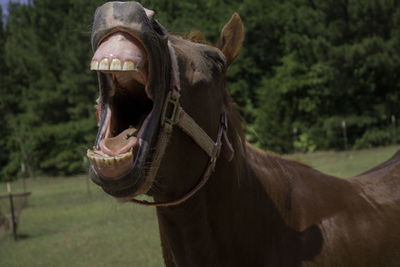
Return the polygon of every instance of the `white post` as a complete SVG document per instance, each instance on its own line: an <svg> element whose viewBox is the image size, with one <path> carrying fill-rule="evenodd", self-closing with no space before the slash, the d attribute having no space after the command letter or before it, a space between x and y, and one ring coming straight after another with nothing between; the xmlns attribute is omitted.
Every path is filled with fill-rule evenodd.
<svg viewBox="0 0 400 267"><path fill-rule="evenodd" d="M344 119L342 122L343 135L344 139L345 150L347 151L348 149L348 141L347 134L346 123Z"/></svg>

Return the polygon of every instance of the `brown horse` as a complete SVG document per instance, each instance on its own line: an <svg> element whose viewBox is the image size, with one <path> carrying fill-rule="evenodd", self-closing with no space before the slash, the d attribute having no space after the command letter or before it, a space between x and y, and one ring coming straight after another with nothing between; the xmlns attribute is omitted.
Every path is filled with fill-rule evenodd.
<svg viewBox="0 0 400 267"><path fill-rule="evenodd" d="M164 258L166 266L400 266L400 153L372 170L348 180L340 179L321 173L305 165L258 150L244 141L239 118L224 87L226 69L240 52L244 31L240 17L235 13L223 29L216 47L195 42L171 35L154 19L154 13L135 2L110 2L96 9L92 35L92 45L95 52L90 68L98 71L100 94L97 107L99 130L94 149L87 152L91 163L90 172L92 179L108 193L123 200L156 206ZM133 199L141 193L154 197L154 204Z"/></svg>

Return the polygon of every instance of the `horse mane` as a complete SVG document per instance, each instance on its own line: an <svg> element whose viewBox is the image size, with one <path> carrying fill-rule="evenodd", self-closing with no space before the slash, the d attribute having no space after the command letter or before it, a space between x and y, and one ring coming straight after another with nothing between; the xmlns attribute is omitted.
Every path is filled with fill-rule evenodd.
<svg viewBox="0 0 400 267"><path fill-rule="evenodd" d="M235 150L235 152L239 156L235 156L233 164L239 173L243 171L248 171L247 167L243 159L246 159L254 163L256 162L261 166L269 166L269 170L276 174L273 175L282 175L286 177L288 173L297 173L292 170L309 170L314 169L308 165L298 161L285 159L275 153L263 150L253 145L246 141L243 126L243 119L239 112L237 105L232 99L225 87L223 89L224 104L227 110L228 116L230 136L229 137Z"/></svg>
<svg viewBox="0 0 400 267"><path fill-rule="evenodd" d="M211 44L205 37L203 33L197 30L191 30L190 32L186 34L183 38L191 41L195 43L205 44L207 45L211 45Z"/></svg>

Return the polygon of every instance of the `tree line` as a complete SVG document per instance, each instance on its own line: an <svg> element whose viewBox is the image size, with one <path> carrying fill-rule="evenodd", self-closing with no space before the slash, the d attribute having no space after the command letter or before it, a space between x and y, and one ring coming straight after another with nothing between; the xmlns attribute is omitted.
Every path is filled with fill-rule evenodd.
<svg viewBox="0 0 400 267"><path fill-rule="evenodd" d="M174 1L166 0L143 0L143 5L156 11L156 17L170 32L183 35L193 29L201 31L211 43L215 43L221 28L229 19L233 12L238 12L244 21L246 34L243 51L228 72L228 88L245 121L246 135L249 141L265 149L287 154L296 150L309 151L315 149L344 149L340 133L344 120L348 131L354 133L347 140L349 148L358 148L399 142L399 138L393 135L393 118L399 118L400 90L400 11L398 1L392 0L213 0ZM92 53L90 46L90 29L95 8L107 1L99 0L30 0L28 4L10 3L7 15L0 20L0 148L0 180L8 180L24 175L32 176L49 175L70 175L86 171L84 158L86 149L93 143L96 131L96 122L93 106L98 93L96 75L88 67Z"/></svg>

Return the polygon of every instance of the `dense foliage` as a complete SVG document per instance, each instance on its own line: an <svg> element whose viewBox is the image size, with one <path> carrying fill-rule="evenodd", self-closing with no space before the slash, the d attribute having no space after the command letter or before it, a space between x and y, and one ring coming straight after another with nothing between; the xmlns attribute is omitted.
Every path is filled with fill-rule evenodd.
<svg viewBox="0 0 400 267"><path fill-rule="evenodd" d="M390 0L270 0L266 1L250 0L199 0L191 1L143 0L143 5L156 11L157 19L172 33L184 34L193 29L200 30L212 44L216 42L220 29L236 10L241 16L246 26L246 38L242 53L228 72L228 86L246 121L246 133L250 141L264 148L278 152L309 151L316 149L342 149L347 146L357 148L387 144L400 141L396 134L396 120L399 116L400 88L400 10L398 1ZM93 106L97 93L96 75L87 68L92 54L90 47L90 26L94 10L105 0L31 0L28 5L10 3L7 17L0 21L0 51L0 135L0 180L7 180L23 175L22 170L28 175L68 175L85 171L85 150L93 141L96 130Z"/></svg>
<svg viewBox="0 0 400 267"><path fill-rule="evenodd" d="M322 0L318 1L296 0L285 6L285 10L290 12L291 16L285 16L285 32L281 40L284 51L279 64L275 66L272 75L262 78L261 84L257 89L259 103L256 124L257 129L261 136L261 143L277 151L286 152L293 149L293 128L297 128L303 143L298 145L308 148L313 145L321 149L334 148L343 148L345 144L341 138L342 124L346 124L349 145L360 147L390 143L394 141L392 119L399 115L399 76L400 58L399 54L400 42L399 36L400 16L399 2L372 0L359 1L343 0Z"/></svg>

